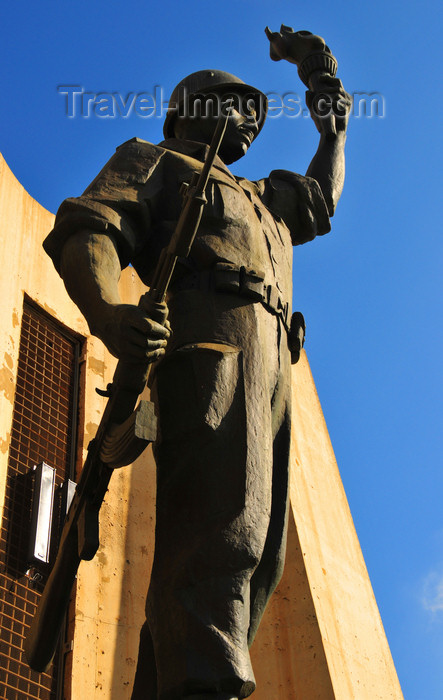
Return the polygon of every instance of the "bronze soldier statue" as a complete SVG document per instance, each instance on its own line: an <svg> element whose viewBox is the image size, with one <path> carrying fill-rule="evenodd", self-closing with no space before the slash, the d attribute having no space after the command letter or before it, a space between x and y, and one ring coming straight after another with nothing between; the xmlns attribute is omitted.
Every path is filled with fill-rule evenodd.
<svg viewBox="0 0 443 700"><path fill-rule="evenodd" d="M319 147L305 176L278 169L255 183L232 175L226 166L243 156L260 131L266 118L266 96L234 76L217 70L203 70L186 77L175 89L164 128L165 140L157 146L136 138L122 144L81 197L64 201L45 244L71 296L86 317L92 333L101 338L111 353L127 361L156 360L152 389L159 422L159 434L154 447L157 470L157 508L155 553L132 700L232 700L248 697L256 689L249 651L267 602L283 571L288 507L288 465L290 434L290 364L300 350L300 323L297 315L291 329L292 247L327 233L344 181L344 144L350 101L335 73L336 62L323 40L307 32L296 32L283 25L280 32L267 32L274 61L283 58L298 65L300 76L309 87L307 101L320 136ZM163 324L147 317L144 308L120 303L117 285L122 268L131 263L144 283L149 286L160 252L168 242L180 212L182 184L201 168L217 121L216 106L228 98L233 100L224 138L213 167L206 194L208 200L190 256L177 265L168 294L169 320Z"/></svg>

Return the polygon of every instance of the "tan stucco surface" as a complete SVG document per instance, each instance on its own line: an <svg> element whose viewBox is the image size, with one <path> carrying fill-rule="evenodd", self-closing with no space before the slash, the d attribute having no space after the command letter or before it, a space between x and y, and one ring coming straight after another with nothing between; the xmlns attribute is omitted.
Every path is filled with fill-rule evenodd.
<svg viewBox="0 0 443 700"><path fill-rule="evenodd" d="M62 281L54 272L52 264L44 253L41 244L46 232L50 230L55 216L42 207L27 193L16 179L0 154L0 253L1 279L0 326L2 331L0 335L0 457L1 461L0 478L0 507L3 503L15 384L24 294L26 293L52 315L82 335L87 335L87 327L79 312L67 296Z"/></svg>
<svg viewBox="0 0 443 700"><path fill-rule="evenodd" d="M259 700L401 700L402 695L339 475L324 419L305 354L293 372L294 406L290 521L287 561L284 576L270 604L252 650L258 685L253 697ZM137 658L138 631L141 624L153 550L155 510L155 472L150 449L134 465L114 473L101 515L101 546L93 562L82 562L78 575L72 666L71 696L75 700L128 700ZM86 323L66 293L63 285L40 245L55 218L27 194L0 156L0 222L2 270L0 316L2 331L0 343L0 509L3 502L23 300L25 293L62 323L86 338L86 351L83 358L85 379L81 400L83 405L81 451L84 458L87 443L94 435L105 401L95 393L95 386L104 387L111 378L115 362L96 339L90 337ZM143 288L130 268L122 275L121 294L127 303L137 302Z"/></svg>

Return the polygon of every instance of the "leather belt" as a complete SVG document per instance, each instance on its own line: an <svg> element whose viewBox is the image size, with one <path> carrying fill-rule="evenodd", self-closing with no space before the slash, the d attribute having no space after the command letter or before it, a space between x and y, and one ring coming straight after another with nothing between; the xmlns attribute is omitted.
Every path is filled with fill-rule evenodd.
<svg viewBox="0 0 443 700"><path fill-rule="evenodd" d="M271 313L279 317L288 333L291 329L288 317L289 311L289 304L283 300L277 288L273 285L264 283L264 274L253 269L243 266L239 267L230 263L218 262L210 269L186 274L172 282L170 289L172 294L193 289L204 291L211 291L234 294L247 298L254 302L260 302Z"/></svg>

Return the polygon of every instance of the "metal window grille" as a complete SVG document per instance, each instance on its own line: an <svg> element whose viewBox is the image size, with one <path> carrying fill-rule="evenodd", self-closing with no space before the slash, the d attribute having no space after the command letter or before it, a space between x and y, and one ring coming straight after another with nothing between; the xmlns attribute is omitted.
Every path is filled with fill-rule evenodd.
<svg viewBox="0 0 443 700"><path fill-rule="evenodd" d="M41 585L38 580L32 580L27 572L27 557L32 497L32 467L43 461L56 468L56 486L73 476L77 411L78 363L80 344L78 340L32 304L25 302L21 332L17 378L12 425L3 521L0 536L0 697L9 700L35 699L54 700L59 697L61 676L58 672L56 659L47 673L40 674L30 670L23 655L23 641L41 595Z"/></svg>

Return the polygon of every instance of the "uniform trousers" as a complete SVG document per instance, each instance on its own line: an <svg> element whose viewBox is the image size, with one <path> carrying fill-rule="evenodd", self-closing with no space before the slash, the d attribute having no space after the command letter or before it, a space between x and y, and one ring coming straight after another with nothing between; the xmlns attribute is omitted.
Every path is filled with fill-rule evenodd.
<svg viewBox="0 0 443 700"><path fill-rule="evenodd" d="M284 563L288 507L288 476L290 433L290 358L285 330L279 318L260 305L232 295L189 290L177 294L168 301L173 335L166 357L157 365L152 393L157 406L160 430L154 449L157 468L156 539L154 560L146 606L146 620L141 632L139 656L132 700L177 700L193 695L246 698L256 689L249 651L268 600L281 576Z"/></svg>

